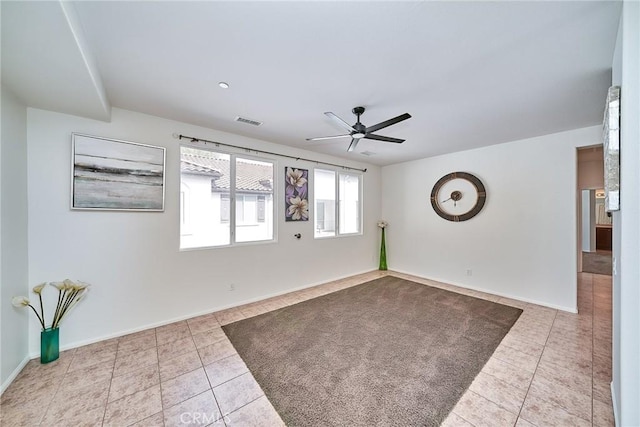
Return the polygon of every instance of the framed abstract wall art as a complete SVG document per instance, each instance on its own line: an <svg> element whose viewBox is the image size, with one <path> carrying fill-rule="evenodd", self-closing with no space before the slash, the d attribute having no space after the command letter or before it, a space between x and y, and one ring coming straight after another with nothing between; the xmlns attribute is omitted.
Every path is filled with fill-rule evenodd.
<svg viewBox="0 0 640 427"><path fill-rule="evenodd" d="M606 212L616 211L620 209L620 86L612 86L608 91L603 124L604 175L605 205Z"/></svg>
<svg viewBox="0 0 640 427"><path fill-rule="evenodd" d="M308 221L309 217L308 192L308 170L289 167L285 167L285 221Z"/></svg>
<svg viewBox="0 0 640 427"><path fill-rule="evenodd" d="M72 180L71 209L143 211L164 211L165 165L165 148L75 133L72 136Z"/></svg>

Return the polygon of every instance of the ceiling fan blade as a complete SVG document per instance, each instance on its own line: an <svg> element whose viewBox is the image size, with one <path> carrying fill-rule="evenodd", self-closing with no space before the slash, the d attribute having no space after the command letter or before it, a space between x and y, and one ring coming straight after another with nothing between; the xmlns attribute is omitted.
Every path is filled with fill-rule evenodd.
<svg viewBox="0 0 640 427"><path fill-rule="evenodd" d="M366 134L363 138L374 140L389 142L397 143L401 143L405 141L404 139L401 139L383 136L372 134Z"/></svg>
<svg viewBox="0 0 640 427"><path fill-rule="evenodd" d="M349 146L347 151L350 152L354 151L360 139L358 138L352 138L352 140L350 146Z"/></svg>
<svg viewBox="0 0 640 427"><path fill-rule="evenodd" d="M411 114L405 113L396 117L382 122L372 126L366 128L366 133L368 134L392 125L405 120L411 118Z"/></svg>
<svg viewBox="0 0 640 427"><path fill-rule="evenodd" d="M333 113L331 112L325 112L324 114L331 119L337 124L341 127L350 132L356 132L356 130L350 125Z"/></svg>
<svg viewBox="0 0 640 427"><path fill-rule="evenodd" d="M316 141L323 140L334 139L352 136L349 134L345 134L343 135L330 136L324 137L306 138L307 141Z"/></svg>

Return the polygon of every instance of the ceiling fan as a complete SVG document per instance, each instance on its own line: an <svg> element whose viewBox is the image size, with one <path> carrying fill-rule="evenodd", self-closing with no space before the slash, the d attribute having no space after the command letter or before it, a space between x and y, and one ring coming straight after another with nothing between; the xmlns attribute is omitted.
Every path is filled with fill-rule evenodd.
<svg viewBox="0 0 640 427"><path fill-rule="evenodd" d="M379 123L369 127L364 126L360 121L360 117L365 111L365 107L359 106L352 109L353 114L357 115L357 122L352 126L347 123L332 112L323 113L341 127L348 131L349 133L341 135L323 137L307 138L306 141L314 141L332 139L347 137L351 137L352 139L347 151L350 152L354 150L361 138L387 142L401 143L406 140L373 134L372 133L405 120L411 118L411 114L405 113L396 117Z"/></svg>

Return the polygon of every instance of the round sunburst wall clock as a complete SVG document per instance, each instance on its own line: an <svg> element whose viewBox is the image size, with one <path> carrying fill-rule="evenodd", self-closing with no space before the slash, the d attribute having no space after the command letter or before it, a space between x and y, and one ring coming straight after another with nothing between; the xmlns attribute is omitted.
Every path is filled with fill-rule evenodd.
<svg viewBox="0 0 640 427"><path fill-rule="evenodd" d="M438 215L447 221L457 222L469 220L478 214L482 209L486 200L486 191L482 182L475 176L469 173L463 172L454 172L444 176L437 181L432 190L431 195L431 203L433 208Z"/></svg>

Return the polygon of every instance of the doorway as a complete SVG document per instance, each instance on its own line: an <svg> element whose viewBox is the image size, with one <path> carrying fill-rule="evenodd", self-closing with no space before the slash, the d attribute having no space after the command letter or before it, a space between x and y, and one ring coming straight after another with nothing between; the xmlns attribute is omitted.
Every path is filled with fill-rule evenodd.
<svg viewBox="0 0 640 427"><path fill-rule="evenodd" d="M580 226L579 259L579 272L584 272L612 276L612 216L605 211L604 196L604 157L602 145L590 147L578 149L578 192L580 196L580 205L578 222Z"/></svg>
<svg viewBox="0 0 640 427"><path fill-rule="evenodd" d="M606 212L604 201L604 190L599 189L597 190L582 190L582 206L583 210L582 219L583 236L582 243L582 272L606 275L612 275L612 218L611 214Z"/></svg>

